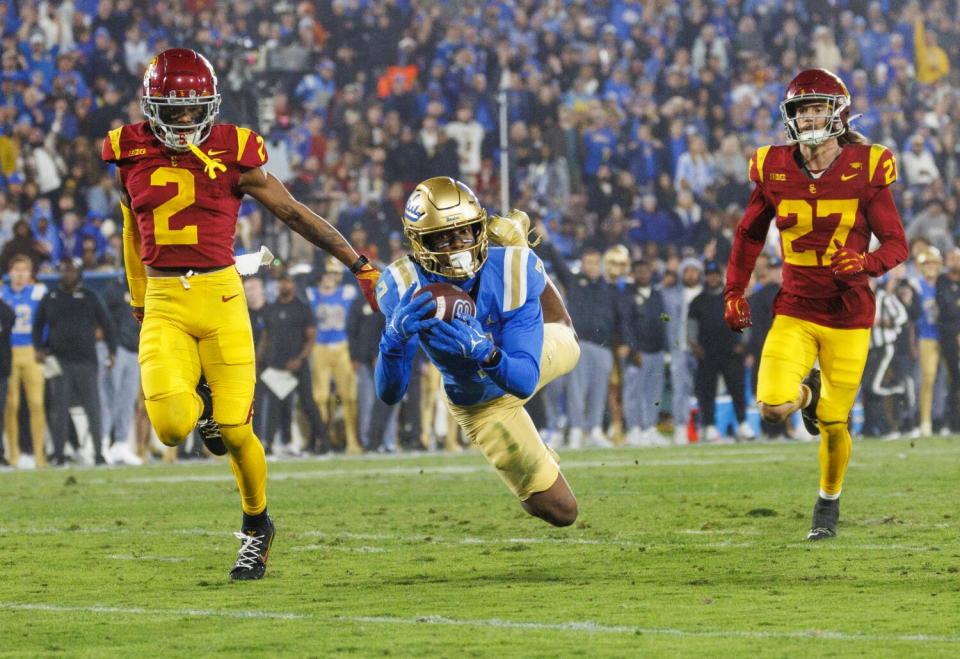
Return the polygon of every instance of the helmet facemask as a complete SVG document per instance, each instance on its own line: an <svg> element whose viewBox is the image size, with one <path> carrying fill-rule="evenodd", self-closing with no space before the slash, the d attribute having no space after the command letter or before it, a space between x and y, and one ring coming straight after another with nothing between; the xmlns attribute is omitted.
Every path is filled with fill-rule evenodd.
<svg viewBox="0 0 960 659"><path fill-rule="evenodd" d="M461 224L457 227L444 227L438 230L426 232L418 232L408 229L406 234L411 243L416 261L427 271L449 279L465 280L475 276L487 257L489 243L486 228L485 212L483 217L476 221ZM473 244L458 250L448 250L435 244L438 235L461 227L471 227L473 236Z"/></svg>
<svg viewBox="0 0 960 659"><path fill-rule="evenodd" d="M782 118L786 131L788 141L809 146L817 146L832 138L836 138L846 132L847 127L842 118L843 113L849 108L850 102L849 97L826 94L804 94L783 101L780 105ZM800 130L798 112L800 106L819 102L828 106L824 114L812 115L805 115L802 119L812 119L816 125L818 119L825 123L822 127L804 131Z"/></svg>
<svg viewBox="0 0 960 659"><path fill-rule="evenodd" d="M449 279L466 280L477 274L486 260L488 249L487 214L474 193L465 184L448 177L434 177L419 184L407 200L403 216L404 234L411 243L413 259L426 271ZM472 231L472 244L453 250L455 240L436 242L442 233L468 226Z"/></svg>
<svg viewBox="0 0 960 659"><path fill-rule="evenodd" d="M207 96L197 96L193 90L186 98L172 95L168 97L146 96L141 97L141 108L150 125L152 132L165 146L178 151L188 151L190 143L198 147L208 138L219 109L221 98L219 94ZM172 119L181 109L198 108L202 110L198 118L187 124L177 123Z"/></svg>

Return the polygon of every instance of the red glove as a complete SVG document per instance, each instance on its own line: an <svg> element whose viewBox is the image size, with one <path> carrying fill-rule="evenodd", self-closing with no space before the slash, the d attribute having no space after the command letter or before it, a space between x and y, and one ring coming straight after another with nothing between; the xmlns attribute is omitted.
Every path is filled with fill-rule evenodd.
<svg viewBox="0 0 960 659"><path fill-rule="evenodd" d="M144 317L144 307L131 307L131 313L137 322L142 325Z"/></svg>
<svg viewBox="0 0 960 659"><path fill-rule="evenodd" d="M866 271L866 258L865 254L859 253L850 248L841 245L839 241L835 239L834 244L838 250L833 255L831 259L831 271L835 277L850 277L858 275Z"/></svg>
<svg viewBox="0 0 960 659"><path fill-rule="evenodd" d="M357 280L363 294L371 308L374 312L379 312L375 289L380 277L381 272L372 265L365 262L355 274Z"/></svg>
<svg viewBox="0 0 960 659"><path fill-rule="evenodd" d="M727 325L734 331L740 333L746 328L752 326L752 322L750 308L748 301L742 294L736 293L729 293L726 297L724 311L724 319Z"/></svg>

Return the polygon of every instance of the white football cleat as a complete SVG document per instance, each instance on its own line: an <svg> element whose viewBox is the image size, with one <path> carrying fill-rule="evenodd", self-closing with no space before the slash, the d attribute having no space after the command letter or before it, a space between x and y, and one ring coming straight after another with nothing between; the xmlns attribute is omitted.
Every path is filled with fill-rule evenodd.
<svg viewBox="0 0 960 659"><path fill-rule="evenodd" d="M627 433L625 437L624 445L632 447L642 447L647 446L646 439L643 433L639 427L632 427Z"/></svg>
<svg viewBox="0 0 960 659"><path fill-rule="evenodd" d="M598 448L612 448L613 446L612 442L608 439L603 431L601 427L594 427L587 441L589 447Z"/></svg>
<svg viewBox="0 0 960 659"><path fill-rule="evenodd" d="M673 444L677 446L683 446L689 443L686 427L675 427L673 433Z"/></svg>
<svg viewBox="0 0 960 659"><path fill-rule="evenodd" d="M655 426L647 429L644 432L648 446L659 447L666 447L671 445L671 442L669 441L661 435Z"/></svg>
<svg viewBox="0 0 960 659"><path fill-rule="evenodd" d="M583 446L583 434L582 429L576 428L571 428L568 433L567 444L567 448L577 450L581 449Z"/></svg>
<svg viewBox="0 0 960 659"><path fill-rule="evenodd" d="M130 446L129 442L125 441L115 443L109 450L105 456L112 464L121 464L133 466L139 466L143 464L143 461Z"/></svg>
<svg viewBox="0 0 960 659"><path fill-rule="evenodd" d="M718 443L722 440L719 432L715 425L709 425L704 428L703 437L703 441L709 443Z"/></svg>
<svg viewBox="0 0 960 659"><path fill-rule="evenodd" d="M756 435L751 425L745 420L739 424L736 433L736 439L739 441L743 440L746 441L751 441L756 439Z"/></svg>

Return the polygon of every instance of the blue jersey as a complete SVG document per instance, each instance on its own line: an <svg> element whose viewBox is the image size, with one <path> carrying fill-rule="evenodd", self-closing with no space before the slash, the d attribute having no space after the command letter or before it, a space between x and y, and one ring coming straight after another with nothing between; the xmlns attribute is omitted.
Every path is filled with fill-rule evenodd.
<svg viewBox="0 0 960 659"><path fill-rule="evenodd" d="M938 312L936 298L936 285L928 283L925 279L921 278L918 280L919 292L919 297L921 305L921 313L917 320L917 329L919 338L926 339L939 339L939 333L937 322Z"/></svg>
<svg viewBox="0 0 960 659"><path fill-rule="evenodd" d="M409 342L402 357L381 353L376 372L378 391L383 399L392 403L402 398L410 378L413 359L418 345L442 374L445 391L452 402L458 405L471 405L486 402L507 394L530 395L537 386L543 340L543 318L539 298L546 284L543 262L527 247L504 247L490 246L487 258L478 275L465 282L453 282L472 293L477 305L477 317L488 336L503 354L496 368L480 370L476 362L440 353L430 346L428 336L415 336ZM377 296L381 310L388 318L392 315L400 296L413 284L418 288L428 283L451 280L426 272L411 259L406 257L395 262L384 271L377 286Z"/></svg>
<svg viewBox="0 0 960 659"><path fill-rule="evenodd" d="M33 346L32 333L34 321L39 304L48 290L43 283L29 284L16 293L7 283L2 290L2 298L15 312L15 322L11 334L11 347Z"/></svg>
<svg viewBox="0 0 960 659"><path fill-rule="evenodd" d="M327 345L347 341L346 329L348 310L357 296L357 289L351 285L341 285L331 294L322 294L318 286L308 287L305 292L316 322L316 344Z"/></svg>

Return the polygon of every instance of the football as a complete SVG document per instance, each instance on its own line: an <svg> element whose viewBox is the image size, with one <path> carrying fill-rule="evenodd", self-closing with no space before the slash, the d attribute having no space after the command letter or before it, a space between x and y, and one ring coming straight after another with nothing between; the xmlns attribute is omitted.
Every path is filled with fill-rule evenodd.
<svg viewBox="0 0 960 659"><path fill-rule="evenodd" d="M436 302L437 307L434 317L450 323L457 313L465 313L472 316L476 316L476 304L467 292L456 285L442 282L425 285L418 291L416 295L430 294Z"/></svg>

